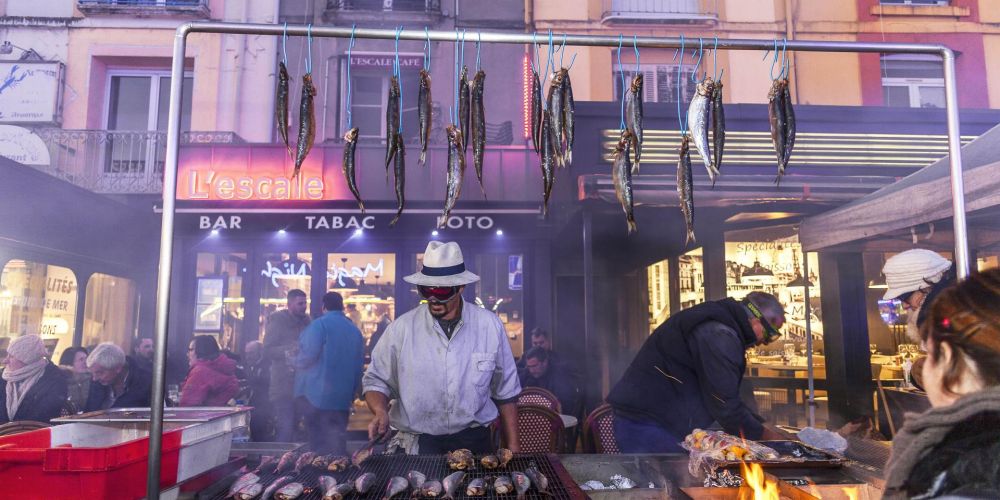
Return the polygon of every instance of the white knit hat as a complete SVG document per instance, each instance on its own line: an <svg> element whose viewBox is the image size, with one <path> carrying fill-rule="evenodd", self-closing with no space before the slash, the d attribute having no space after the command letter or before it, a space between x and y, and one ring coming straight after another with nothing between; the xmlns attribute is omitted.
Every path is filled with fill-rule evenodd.
<svg viewBox="0 0 1000 500"><path fill-rule="evenodd" d="M883 267L882 272L885 276L888 288L884 295L883 300L895 299L906 293L919 290L939 281L947 270L951 268L952 262L944 258L936 252L924 249L911 249L898 254L887 260Z"/></svg>
<svg viewBox="0 0 1000 500"><path fill-rule="evenodd" d="M31 364L46 356L47 352L43 342L39 336L34 334L29 334L17 338L12 341L7 349L8 354L24 364Z"/></svg>

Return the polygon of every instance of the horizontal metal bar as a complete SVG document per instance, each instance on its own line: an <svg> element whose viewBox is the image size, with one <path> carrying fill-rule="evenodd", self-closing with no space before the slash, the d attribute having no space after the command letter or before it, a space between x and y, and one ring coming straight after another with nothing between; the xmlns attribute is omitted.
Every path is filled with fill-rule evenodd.
<svg viewBox="0 0 1000 500"><path fill-rule="evenodd" d="M352 31L351 27L296 25L260 24L191 22L180 27L179 31L187 33L207 33L238 34L308 36L327 38L350 38ZM874 42L868 43L839 41L787 40L787 51L831 52L898 53L943 55L949 48L939 44L913 44ZM478 31L473 34L466 32L465 41L479 41L493 43L524 44L548 42L549 33L519 33ZM593 46L618 47L619 36L582 35L553 33L553 39L570 46ZM462 33L454 31L441 31L403 30L398 35L400 40L450 42L461 41ZM727 50L773 50L775 43L774 39L720 39L717 48ZM637 46L645 48L680 48L681 37L638 37L633 40ZM396 30L357 28L354 32L355 38L393 40L397 37ZM690 48L699 38L685 38L685 45ZM778 41L779 50L786 48L785 41ZM633 39L629 38L624 43L632 46ZM713 37L712 48L716 47Z"/></svg>

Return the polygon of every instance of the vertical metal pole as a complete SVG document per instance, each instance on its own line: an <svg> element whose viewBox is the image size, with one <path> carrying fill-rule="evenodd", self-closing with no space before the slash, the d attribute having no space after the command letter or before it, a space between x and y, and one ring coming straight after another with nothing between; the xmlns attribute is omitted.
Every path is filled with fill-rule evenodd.
<svg viewBox="0 0 1000 500"><path fill-rule="evenodd" d="M803 267L806 339L807 363L808 392L807 407L807 418L809 427L815 427L815 410L814 365L813 340L811 333L811 314L810 293L809 270L809 261L808 252L803 251Z"/></svg>
<svg viewBox="0 0 1000 500"><path fill-rule="evenodd" d="M164 389L170 285L171 276L176 189L181 118L182 95L186 39L190 26L186 24L176 28L171 74L168 116L167 142L164 171L163 200L159 263L157 284L153 370L147 482L147 500L158 500L159 492L164 404Z"/></svg>
<svg viewBox="0 0 1000 500"><path fill-rule="evenodd" d="M946 106L951 184L953 204L953 222L955 253L955 261L958 279L964 279L969 275L970 269L967 227L965 210L964 187L961 153L961 142L959 126L959 111L958 107L954 51L945 47L941 52L944 70Z"/></svg>
<svg viewBox="0 0 1000 500"><path fill-rule="evenodd" d="M585 206L583 210L583 231L582 235L583 253L584 332L584 366L586 370L585 375L589 380L593 380L595 374L591 372L592 366L590 355L591 351L590 344L594 336L594 324L593 320L594 314L594 289L593 248L593 237L592 216L590 208ZM585 394L584 399L587 403L589 394ZM594 388L597 384L590 384Z"/></svg>

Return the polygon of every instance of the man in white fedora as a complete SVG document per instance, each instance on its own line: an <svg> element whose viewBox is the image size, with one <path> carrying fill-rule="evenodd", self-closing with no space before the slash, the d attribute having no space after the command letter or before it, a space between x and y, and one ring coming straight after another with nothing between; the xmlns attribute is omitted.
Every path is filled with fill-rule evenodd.
<svg viewBox="0 0 1000 500"><path fill-rule="evenodd" d="M499 416L507 447L518 452L517 415L516 399L521 391L516 368L504 326L494 313L463 300L462 293L466 285L477 282L480 278L466 269L458 243L431 241L426 248L421 271L403 278L406 282L416 285L419 293L426 302L399 317L389 325L372 353L371 361L363 378L363 389L366 402L375 416L369 426L369 438L383 435L391 426L399 431L389 444L390 451L402 450L409 454L440 454L463 448L478 454L493 453L489 425Z"/></svg>

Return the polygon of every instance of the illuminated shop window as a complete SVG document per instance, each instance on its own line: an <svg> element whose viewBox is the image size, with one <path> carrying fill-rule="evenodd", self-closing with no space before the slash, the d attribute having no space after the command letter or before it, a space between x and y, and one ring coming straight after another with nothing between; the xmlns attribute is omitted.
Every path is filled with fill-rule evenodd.
<svg viewBox="0 0 1000 500"><path fill-rule="evenodd" d="M396 280L395 270L396 266L395 254L389 253L380 254L372 253L330 253L327 260L326 290L338 292L344 297L345 313L362 332L367 342L378 327L383 318L389 321L395 319L395 299L394 295Z"/></svg>
<svg viewBox="0 0 1000 500"><path fill-rule="evenodd" d="M670 314L669 293L669 268L667 260L662 260L647 267L647 280L649 304L649 331L650 333L661 324L666 321Z"/></svg>
<svg viewBox="0 0 1000 500"><path fill-rule="evenodd" d="M261 268L253 270L259 280L260 286L260 296L259 339L263 339L267 317L276 311L285 309L287 302L287 293L293 289L302 290L306 294L307 302L311 304L311 287L312 253L268 253L263 256Z"/></svg>
<svg viewBox="0 0 1000 500"><path fill-rule="evenodd" d="M496 313L505 327L514 357L519 358L523 352L524 320L523 316L524 308L524 258L523 254L479 254L475 258L476 267L472 270L482 278L474 285L475 289L474 304ZM466 298L471 294L465 293Z"/></svg>
<svg viewBox="0 0 1000 500"><path fill-rule="evenodd" d="M704 278L704 268L703 261L702 250L700 247L679 256L679 266L680 308L685 309L705 301Z"/></svg>
<svg viewBox="0 0 1000 500"><path fill-rule="evenodd" d="M0 354L4 355L11 339L28 334L37 334L42 337L52 359L57 359L64 349L72 345L77 305L77 282L74 272L68 268L16 259L6 263L0 276Z"/></svg>
<svg viewBox="0 0 1000 500"><path fill-rule="evenodd" d="M199 335L208 334L216 337L221 347L236 352L242 352L242 347L248 342L259 338L241 339L245 312L244 281L247 271L247 253L199 253L197 257L196 276L194 333Z"/></svg>
<svg viewBox="0 0 1000 500"><path fill-rule="evenodd" d="M84 312L82 346L92 347L102 342L113 342L128 352L136 332L140 299L137 286L132 280L96 272L87 282Z"/></svg>

